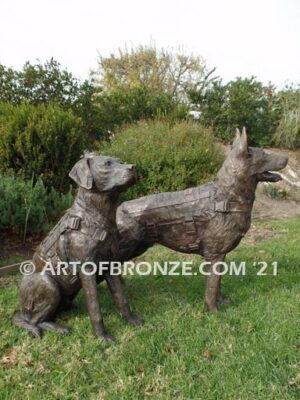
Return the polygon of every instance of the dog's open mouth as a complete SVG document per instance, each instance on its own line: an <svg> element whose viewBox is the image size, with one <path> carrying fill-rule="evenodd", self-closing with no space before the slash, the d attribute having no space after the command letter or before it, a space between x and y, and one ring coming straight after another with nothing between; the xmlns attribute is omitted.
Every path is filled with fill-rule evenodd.
<svg viewBox="0 0 300 400"><path fill-rule="evenodd" d="M283 180L282 179L281 175L273 172L265 171L265 172L258 174L258 181L271 182L277 182L281 180Z"/></svg>

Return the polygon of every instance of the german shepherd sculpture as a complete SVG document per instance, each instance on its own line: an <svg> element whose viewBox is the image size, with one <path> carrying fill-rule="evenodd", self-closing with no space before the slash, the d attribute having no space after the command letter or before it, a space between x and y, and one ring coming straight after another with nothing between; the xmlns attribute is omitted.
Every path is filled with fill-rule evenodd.
<svg viewBox="0 0 300 400"><path fill-rule="evenodd" d="M105 330L100 308L97 289L97 284L105 279L121 315L134 325L138 325L142 322L132 315L122 287L121 277L117 275L111 275L107 269L102 275L94 274L89 271L82 272L80 265L76 273L68 269L59 274L46 272L41 273L49 261L55 270L61 261L68 265L72 262L104 262L117 260L118 247L117 231L115 217L118 195L136 182L136 173L135 166L124 164L110 157L96 157L84 158L77 162L70 173L70 177L78 184L79 188L73 205L62 218L36 250L32 261L35 268L35 273L24 277L21 283L20 294L21 312L16 314L14 318L15 324L30 331L34 336L41 338L43 330L53 330L63 334L69 333L67 329L54 322L55 317L59 310L69 308L73 299L82 287L85 295L89 315L96 335L109 341L114 340Z"/></svg>
<svg viewBox="0 0 300 400"><path fill-rule="evenodd" d="M116 220L120 236L119 246L121 253L120 258L124 261L129 260L141 254L154 244L158 243L177 251L202 255L210 264L210 274L207 278L205 293L205 302L209 311L217 311L217 302L227 302L220 291L221 276L217 273L221 272L220 262L224 261L225 255L237 246L250 227L252 206L255 198L255 193L258 182L275 182L281 179L279 175L269 171L278 171L285 167L288 161L287 157L267 153L258 148L248 147L245 127L241 135L238 130L231 150L213 182L200 186L181 191L156 194L125 202L118 206ZM219 265L213 268L213 264L218 262Z"/></svg>

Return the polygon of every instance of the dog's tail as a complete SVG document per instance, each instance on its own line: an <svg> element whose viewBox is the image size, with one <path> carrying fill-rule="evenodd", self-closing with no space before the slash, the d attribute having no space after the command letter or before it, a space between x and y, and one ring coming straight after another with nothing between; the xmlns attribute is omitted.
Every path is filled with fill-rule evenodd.
<svg viewBox="0 0 300 400"><path fill-rule="evenodd" d="M42 330L34 324L28 321L23 317L21 313L17 312L13 317L13 320L14 324L25 329L26 329L31 332L33 336L39 339L43 338L42 337Z"/></svg>

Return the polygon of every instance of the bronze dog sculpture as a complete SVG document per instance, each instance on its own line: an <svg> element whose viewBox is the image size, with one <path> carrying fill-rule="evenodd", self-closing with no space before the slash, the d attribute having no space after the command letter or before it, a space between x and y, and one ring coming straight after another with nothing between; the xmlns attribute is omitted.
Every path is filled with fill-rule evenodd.
<svg viewBox="0 0 300 400"><path fill-rule="evenodd" d="M209 311L217 311L217 302L227 302L220 290L221 277L219 273L222 267L220 263L213 268L214 263L223 262L226 254L236 247L250 227L252 207L258 182L275 182L281 179L279 175L268 171L278 171L285 167L288 161L287 157L264 153L263 149L248 147L246 132L244 128L242 134L238 131L230 152L214 181L205 185L176 192L169 192L146 196L138 199L125 202L118 207L116 220L120 236L120 258L124 261L128 260L141 254L154 244L158 243L180 252L200 254L211 264L205 290L205 302Z"/></svg>
<svg viewBox="0 0 300 400"><path fill-rule="evenodd" d="M68 308L82 286L89 314L96 336L101 337L109 341L114 340L114 337L106 333L101 314L96 284L105 279L121 315L134 325L138 325L142 322L132 314L122 288L121 277L117 275L112 276L108 270L101 275L83 273L79 268L76 274L67 270L67 274L54 275L45 271L41 273L47 262L56 268L60 262L95 262L116 260L118 252L118 244L115 217L118 194L136 182L136 171L134 165L126 165L113 158L96 156L89 158L84 158L76 163L69 175L78 184L79 188L73 205L62 218L36 250L32 261L35 267L35 273L23 278L20 289L21 312L16 314L14 318L15 324L28 330L35 336L40 338L43 330L53 330L63 334L69 333L67 329L52 321L59 310Z"/></svg>

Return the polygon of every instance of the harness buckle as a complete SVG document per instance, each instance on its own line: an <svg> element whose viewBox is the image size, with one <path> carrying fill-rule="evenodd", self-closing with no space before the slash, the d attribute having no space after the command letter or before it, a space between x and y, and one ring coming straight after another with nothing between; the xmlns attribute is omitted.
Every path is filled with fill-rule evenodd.
<svg viewBox="0 0 300 400"><path fill-rule="evenodd" d="M146 228L147 226L147 232L150 237L155 240L157 240L158 236L157 228L155 223L147 223Z"/></svg>
<svg viewBox="0 0 300 400"><path fill-rule="evenodd" d="M73 230L78 230L80 225L81 219L79 217L73 216L69 216L68 223L68 227Z"/></svg>
<svg viewBox="0 0 300 400"><path fill-rule="evenodd" d="M186 233L189 235L193 235L197 233L197 229L196 229L194 220L193 218L191 219L186 219L185 222Z"/></svg>
<svg viewBox="0 0 300 400"><path fill-rule="evenodd" d="M230 203L226 200L222 201L216 201L215 204L214 211L219 212L229 212L230 210Z"/></svg>

